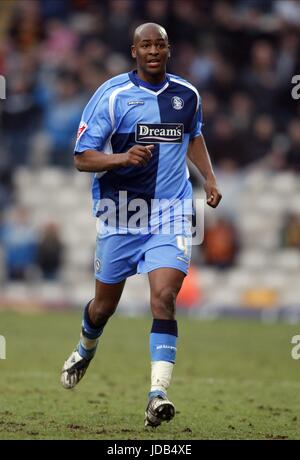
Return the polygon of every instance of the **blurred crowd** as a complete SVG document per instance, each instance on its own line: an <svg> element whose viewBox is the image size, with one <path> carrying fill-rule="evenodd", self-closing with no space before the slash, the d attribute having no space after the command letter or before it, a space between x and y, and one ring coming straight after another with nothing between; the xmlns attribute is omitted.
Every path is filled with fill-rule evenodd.
<svg viewBox="0 0 300 460"><path fill-rule="evenodd" d="M0 0L1 22L0 74L5 75L7 82L7 98L1 105L1 164L9 170L23 164L37 165L52 164L64 167L72 166L72 145L83 107L96 89L108 78L131 69L135 65L130 56L130 46L134 28L145 20L163 24L168 31L172 48L169 71L185 77L199 89L204 110L204 134L216 165L230 159L240 168L257 161L268 160L272 168L300 168L299 152L300 142L300 104L291 97L291 77L300 73L300 2L296 0L238 0L232 1L184 0Z"/></svg>
<svg viewBox="0 0 300 460"><path fill-rule="evenodd" d="M131 70L134 66L130 53L133 30L140 23L150 21L162 24L168 31L172 53L168 71L186 78L197 87L202 98L204 126L203 132L214 163L217 169L228 212L227 217L217 223L218 229L209 229L202 255L207 264L213 264L216 250L215 241L228 241L230 247L219 249L223 256L215 262L218 266L225 267L233 264L239 246L230 214L234 194L245 171L253 167L266 168L272 172L289 170L300 173L300 103L291 96L292 76L300 73L300 0L294 0L96 0L0 0L0 74L6 77L6 100L0 101L0 211L16 203L14 188L14 172L23 165L35 169L51 165L68 170L72 167L72 152L75 135L83 108L96 89L107 79L117 74ZM5 230L10 223L5 221L2 225L1 242L14 234ZM56 231L50 223L45 233L51 238ZM39 258L36 245L30 252L35 261ZM18 212L18 219L24 220L25 216ZM18 276L12 267L11 277ZM192 180L197 180L193 173Z"/></svg>
<svg viewBox="0 0 300 460"><path fill-rule="evenodd" d="M12 208L6 220L0 227L0 241L3 247L3 257L7 280L12 281L28 281L42 279L49 281L57 281L60 269L62 265L64 252L64 246L61 240L58 228L54 222L47 222L41 229L35 229L31 222L30 214L26 208L18 206Z"/></svg>

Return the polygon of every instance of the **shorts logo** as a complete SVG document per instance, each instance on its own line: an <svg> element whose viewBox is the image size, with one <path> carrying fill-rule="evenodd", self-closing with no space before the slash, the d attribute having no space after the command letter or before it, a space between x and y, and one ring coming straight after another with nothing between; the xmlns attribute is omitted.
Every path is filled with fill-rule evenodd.
<svg viewBox="0 0 300 460"><path fill-rule="evenodd" d="M184 125L182 123L176 124L169 123L155 124L138 123L136 126L135 138L136 142L149 144L150 143L156 144L161 143L178 144L183 142L184 129Z"/></svg>
<svg viewBox="0 0 300 460"><path fill-rule="evenodd" d="M77 136L77 140L79 140L79 139L87 128L88 126L86 122L82 121L81 121L78 129Z"/></svg>
<svg viewBox="0 0 300 460"><path fill-rule="evenodd" d="M100 272L101 270L101 263L100 259L96 258L98 259L95 259L95 270L96 272Z"/></svg>
<svg viewBox="0 0 300 460"><path fill-rule="evenodd" d="M177 96L173 96L175 97L172 97L171 101L172 105L175 110L181 110L183 108L184 104L184 103L183 99Z"/></svg>

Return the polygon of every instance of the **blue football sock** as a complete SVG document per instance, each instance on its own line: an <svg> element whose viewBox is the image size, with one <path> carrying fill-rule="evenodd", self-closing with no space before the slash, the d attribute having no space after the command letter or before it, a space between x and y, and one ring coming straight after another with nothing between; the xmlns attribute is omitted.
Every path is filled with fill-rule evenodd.
<svg viewBox="0 0 300 460"><path fill-rule="evenodd" d="M92 359L95 354L97 347L99 338L102 334L106 322L102 325L98 327L94 327L90 319L89 314L89 308L90 302L86 306L84 310L83 318L82 323L81 338L78 344L77 349L79 354L83 357L88 360Z"/></svg>
<svg viewBox="0 0 300 460"><path fill-rule="evenodd" d="M158 361L162 361L174 364L176 359L178 329L177 328L177 320L162 320L154 319L151 331L150 338L150 348L151 360L152 364ZM163 396L167 393L159 389L154 390L156 391L150 391L148 395L149 399L150 399L156 396ZM166 375L164 375L164 379L166 383L165 390L167 388L171 378L171 373L169 373L169 377L165 380ZM164 365L165 368L169 366Z"/></svg>

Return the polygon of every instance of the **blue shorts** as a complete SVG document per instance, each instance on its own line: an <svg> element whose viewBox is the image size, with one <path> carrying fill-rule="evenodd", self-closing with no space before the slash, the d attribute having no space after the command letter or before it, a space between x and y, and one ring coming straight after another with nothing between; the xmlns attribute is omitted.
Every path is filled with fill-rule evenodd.
<svg viewBox="0 0 300 460"><path fill-rule="evenodd" d="M112 284L117 283L137 273L146 273L159 268L172 268L177 269L187 274L189 269L191 254L191 237L187 231L184 235L168 234L140 234L134 235L129 233L123 234L112 233L102 234L98 233L95 256L95 278L100 281L105 283Z"/></svg>

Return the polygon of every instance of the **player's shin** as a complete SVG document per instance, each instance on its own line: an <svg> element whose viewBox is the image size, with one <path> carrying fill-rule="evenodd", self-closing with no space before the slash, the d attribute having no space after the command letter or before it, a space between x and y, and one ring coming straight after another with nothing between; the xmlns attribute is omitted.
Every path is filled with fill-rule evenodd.
<svg viewBox="0 0 300 460"><path fill-rule="evenodd" d="M94 327L91 321L89 314L89 309L90 301L85 308L84 311L82 323L82 328L80 336L80 340L77 349L79 354L83 357L88 360L92 359L95 354L98 345L99 339L103 332L104 327L106 322L102 325L98 327Z"/></svg>
<svg viewBox="0 0 300 460"><path fill-rule="evenodd" d="M177 333L177 320L162 320L154 319L150 336L151 369L151 389L148 396L151 399L156 396L165 396L171 381L172 373L176 357Z"/></svg>

